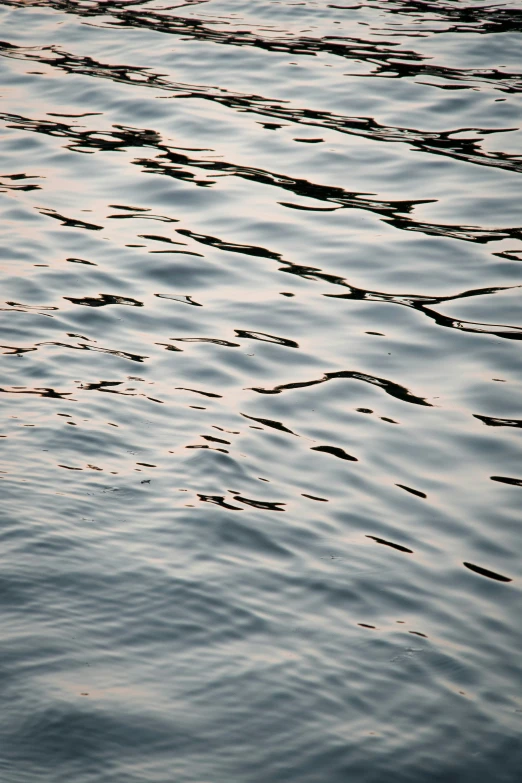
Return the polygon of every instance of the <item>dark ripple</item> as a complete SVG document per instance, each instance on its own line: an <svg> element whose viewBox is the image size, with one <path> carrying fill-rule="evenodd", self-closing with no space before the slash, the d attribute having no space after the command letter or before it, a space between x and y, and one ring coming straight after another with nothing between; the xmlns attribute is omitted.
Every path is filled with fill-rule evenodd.
<svg viewBox="0 0 522 783"><path fill-rule="evenodd" d="M439 132L422 131L414 128L385 126L371 117L351 117L305 108L292 108L279 101L257 95L240 94L210 86L187 85L173 83L147 69L128 66L112 66L76 56L53 47L39 53L5 42L0 42L0 55L37 61L64 70L68 73L77 73L174 93L177 98L209 100L236 111L259 114L301 125L323 128L381 142L409 143L415 149L431 154L441 155L475 164L521 172L522 168L521 156L498 152L487 152L481 148L476 133L486 136L496 133L513 131L517 129L458 128ZM21 125L26 129L67 137L71 142L67 148L80 152L121 149L129 145L136 146L136 133L140 134L142 146L153 146L159 140L155 131L116 126L116 131L82 131L66 124L32 120L7 114L0 114L1 119ZM193 175L187 174L193 183L204 187L210 184L204 180L196 180ZM522 78L517 75L518 85L514 92L519 92ZM455 138L464 132L468 132L469 138Z"/></svg>
<svg viewBox="0 0 522 783"><path fill-rule="evenodd" d="M314 447L310 450L320 452L327 453L344 460L357 462L359 460L357 458L349 454L343 449L339 447L332 446L326 445Z"/></svg>
<svg viewBox="0 0 522 783"><path fill-rule="evenodd" d="M284 391L309 387L324 383L331 380L342 379L358 380L381 388L388 394L402 401L424 406L432 407L432 405L425 399L415 395L407 389L396 383L391 381L355 371L340 371L325 373L322 378L310 381L295 382L279 385L269 389L259 387L251 389L261 394L278 394Z"/></svg>
<svg viewBox="0 0 522 783"><path fill-rule="evenodd" d="M425 56L413 50L395 49L399 44L392 41L375 42L374 40L343 36L306 37L290 34L280 37L269 38L248 30L217 30L202 19L168 16L141 8L134 11L128 2L123 5L117 0L106 0L102 3L95 2L87 6L73 0L31 0L31 5L51 6L57 10L82 17L108 17L108 23L117 27L146 29L194 40L235 47L252 47L263 51L315 57L319 54L326 54L357 62L371 63L373 76L388 78L399 78L432 76L474 84L491 82L505 92L519 92L521 85L521 75L493 69L456 69L425 62ZM505 29L512 31L511 25L514 21L514 29L519 31L521 13L507 11L501 23L497 22L495 32ZM142 77L139 81L147 80L146 69L142 68L137 71ZM474 21L483 21L477 16ZM429 11L429 6L422 10Z"/></svg>
<svg viewBox="0 0 522 783"><path fill-rule="evenodd" d="M418 221L407 216L416 207L431 200L401 201L386 201L367 198L363 193L346 192L342 188L322 185L253 167L244 167L221 161L193 158L163 145L158 134L151 130L128 129L123 135L118 131L114 136L116 146L112 145L108 149L151 146L159 148L159 159L137 159L135 165L144 166L144 172L163 175L198 186L209 187L216 183L212 180L197 179L193 172L187 170L186 166L215 172L222 176L237 177L290 191L297 195L337 204L348 209L362 209L381 216L382 221L402 230L418 232L431 236L439 236L483 244L511 238L522 240L522 228L518 226L493 229L483 229L476 226L435 224ZM212 236L203 235L188 229L176 229L177 233L191 238L198 242L227 251L278 259L280 255L262 248L228 242ZM74 128L64 130L64 126L47 121L29 120L23 117L3 114L0 118L9 119L26 130L53 136L76 135ZM61 221L64 226L100 230L104 227L60 215L53 210L40 210L43 214ZM165 222L180 222L172 218L138 213L109 215L110 219L130 219L137 217ZM96 149L106 149L105 137L94 139ZM112 140L114 134L110 130L106 135Z"/></svg>
<svg viewBox="0 0 522 783"><path fill-rule="evenodd" d="M491 476L491 480L502 483L514 486L518 486L522 487L522 479L500 476Z"/></svg>
<svg viewBox="0 0 522 783"><path fill-rule="evenodd" d="M96 297L83 297L79 298L69 297L63 297L74 304L91 307L100 307L108 305L126 305L136 307L142 307L144 303L132 298L115 295L104 294L100 294Z"/></svg>
<svg viewBox="0 0 522 783"><path fill-rule="evenodd" d="M402 484L396 484L398 487L403 489L411 494L421 498L426 499L427 497L426 493L423 492L412 488Z"/></svg>
<svg viewBox="0 0 522 783"><path fill-rule="evenodd" d="M89 223L76 218L68 218L51 209L45 208L38 208L39 213L57 220L64 226L74 228L81 228L89 230L98 231L103 229L103 227L96 224Z"/></svg>
<svg viewBox="0 0 522 783"><path fill-rule="evenodd" d="M488 426L497 427L505 427L522 428L522 420L518 419L512 419L493 417L482 415L477 414L473 414L474 418L478 419Z"/></svg>
<svg viewBox="0 0 522 783"><path fill-rule="evenodd" d="M471 563L464 562L463 565L470 570L474 572L490 579L502 582L510 582L513 580L510 578Z"/></svg>
<svg viewBox="0 0 522 783"><path fill-rule="evenodd" d="M298 348L299 346L297 342L288 338L276 336L261 332L255 332L247 330L235 329L236 335L240 338L252 339L261 341L293 348Z"/></svg>
<svg viewBox="0 0 522 783"><path fill-rule="evenodd" d="M391 542L377 537L372 535L367 535L366 537L371 539L378 543L392 548L405 553L412 553L414 551L402 545Z"/></svg>
<svg viewBox="0 0 522 783"><path fill-rule="evenodd" d="M522 31L522 13L520 9L505 7L501 5L450 5L446 3L433 3L426 0L408 0L398 3L393 1L386 4L386 11L391 14L399 14L410 18L415 22L421 22L425 20L427 13L430 22L444 22L448 25L441 29L438 25L433 28L433 32L453 32L464 33L468 32L484 35L495 33Z"/></svg>

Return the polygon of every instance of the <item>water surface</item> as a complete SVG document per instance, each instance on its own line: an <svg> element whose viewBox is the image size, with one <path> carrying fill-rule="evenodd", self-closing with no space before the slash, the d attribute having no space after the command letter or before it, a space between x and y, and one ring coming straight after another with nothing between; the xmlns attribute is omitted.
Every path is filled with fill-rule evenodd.
<svg viewBox="0 0 522 783"><path fill-rule="evenodd" d="M383 783L518 783L522 766L521 629L520 592L522 256L521 179L522 10L517 2L275 1L141 2L54 0L0 1L0 182L2 295L0 301L2 718L0 770L8 783Z"/></svg>

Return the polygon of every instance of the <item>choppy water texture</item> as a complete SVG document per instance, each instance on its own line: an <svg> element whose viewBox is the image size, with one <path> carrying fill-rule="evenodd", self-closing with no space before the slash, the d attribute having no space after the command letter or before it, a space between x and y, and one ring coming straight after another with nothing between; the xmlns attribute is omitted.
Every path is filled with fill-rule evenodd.
<svg viewBox="0 0 522 783"><path fill-rule="evenodd" d="M0 1L1 394L1 778L13 783L519 783L522 766L520 510L522 506L521 408L522 168L522 10L519 3L317 0L214 0L184 3L59 0Z"/></svg>

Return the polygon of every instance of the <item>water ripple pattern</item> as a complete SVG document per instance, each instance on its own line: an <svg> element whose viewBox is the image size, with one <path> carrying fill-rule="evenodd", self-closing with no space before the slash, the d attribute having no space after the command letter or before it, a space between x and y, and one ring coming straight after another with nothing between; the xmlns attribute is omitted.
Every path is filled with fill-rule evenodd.
<svg viewBox="0 0 522 783"><path fill-rule="evenodd" d="M0 410L0 614L3 644L0 778L18 783L519 783L522 767L521 457L522 401L522 8L517 0L178 0L0 0Z"/></svg>

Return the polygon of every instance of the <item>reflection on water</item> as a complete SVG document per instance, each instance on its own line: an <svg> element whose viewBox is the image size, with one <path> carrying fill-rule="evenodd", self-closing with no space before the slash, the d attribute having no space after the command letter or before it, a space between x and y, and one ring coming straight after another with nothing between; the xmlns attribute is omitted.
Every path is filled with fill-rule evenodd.
<svg viewBox="0 0 522 783"><path fill-rule="evenodd" d="M522 10L516 2L363 2L189 0L171 5L157 1L3 0L0 4L0 206L3 230L0 365L2 526L3 768L6 781L256 783L269 781L395 783L518 783L520 775L520 510L522 481L519 342L522 338L521 61Z"/></svg>

